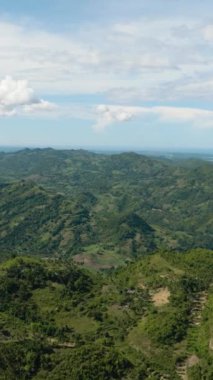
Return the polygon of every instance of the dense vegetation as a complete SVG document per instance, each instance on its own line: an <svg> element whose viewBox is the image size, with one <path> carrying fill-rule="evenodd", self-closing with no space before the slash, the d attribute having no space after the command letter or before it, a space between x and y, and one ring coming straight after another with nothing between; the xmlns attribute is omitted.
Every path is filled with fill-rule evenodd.
<svg viewBox="0 0 213 380"><path fill-rule="evenodd" d="M188 369L189 379L212 379L213 337L213 289L211 285L213 269L213 252L205 250L194 250L180 254L168 252L157 253L129 264L108 274L93 273L74 264L69 260L34 259L27 257L15 258L3 263L0 268L0 380L30 379L39 380L45 379L64 380L72 379L79 380L124 379L133 380L150 379L154 380L165 379L172 380L179 379L177 366L183 359L196 357L196 361ZM204 291L207 296L202 310L196 312L201 318L198 325L194 322L193 303Z"/></svg>
<svg viewBox="0 0 213 380"><path fill-rule="evenodd" d="M96 154L83 151L56 151L52 149L27 150L0 154L0 380L148 380L211 380L213 376L213 244L213 202L212 197L213 177L212 164L199 160L171 160L150 158L132 153L113 155Z"/></svg>
<svg viewBox="0 0 213 380"><path fill-rule="evenodd" d="M212 196L213 178L212 164L200 160L176 161L150 158L132 153L113 155L96 154L83 151L56 151L52 149L41 149L30 150L26 149L15 153L0 153L0 243L1 257L12 254L27 253L44 256L55 255L66 256L75 255L77 261L87 262L87 265L105 268L123 263L130 258L158 249L183 250L196 247L212 248L213 224L212 212L213 206Z"/></svg>

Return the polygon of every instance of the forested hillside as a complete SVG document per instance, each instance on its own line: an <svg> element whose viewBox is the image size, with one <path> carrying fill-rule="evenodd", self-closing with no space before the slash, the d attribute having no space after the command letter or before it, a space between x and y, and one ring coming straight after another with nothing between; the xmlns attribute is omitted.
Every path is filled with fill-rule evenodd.
<svg viewBox="0 0 213 380"><path fill-rule="evenodd" d="M196 247L212 248L213 234L213 202L212 198L213 178L212 164L200 160L179 161L159 160L132 153L113 155L96 154L84 151L58 151L51 149L24 150L14 153L0 153L0 242L1 256L26 253L43 256L56 255L64 256L75 255L76 260L92 266L106 268L123 263L127 260L159 248L177 250L183 250Z"/></svg>
<svg viewBox="0 0 213 380"><path fill-rule="evenodd" d="M109 380L211 380L213 376L213 275L213 201L212 197L213 177L212 163L196 160L181 161L151 158L132 153L113 155L96 154L83 151L56 151L52 149L28 149L14 153L0 153L0 380Z"/></svg>
<svg viewBox="0 0 213 380"><path fill-rule="evenodd" d="M0 265L0 380L43 380L83 380L125 379L130 380L175 380L181 379L188 373L188 380L213 379L213 316L212 312L213 300L212 276L213 270L213 252L205 250L193 250L186 253L161 252L146 257L108 274L92 273L75 265L69 260L21 258L15 258Z"/></svg>

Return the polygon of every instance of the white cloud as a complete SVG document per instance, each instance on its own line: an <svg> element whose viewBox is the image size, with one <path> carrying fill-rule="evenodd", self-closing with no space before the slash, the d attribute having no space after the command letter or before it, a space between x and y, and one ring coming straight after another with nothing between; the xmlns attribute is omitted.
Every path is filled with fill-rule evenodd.
<svg viewBox="0 0 213 380"><path fill-rule="evenodd" d="M35 96L33 89L30 88L26 80L13 80L11 77L7 76L6 78L0 81L0 104L6 107L11 107L34 103L38 103L39 102L37 98Z"/></svg>
<svg viewBox="0 0 213 380"><path fill-rule="evenodd" d="M42 112L57 111L55 110L59 108L54 104L47 101L41 100L37 103L34 103L25 105L23 109L25 113L35 113Z"/></svg>
<svg viewBox="0 0 213 380"><path fill-rule="evenodd" d="M161 121L183 123L191 124L195 126L200 128L213 127L213 111L209 110L202 109L196 108L174 107L167 107L163 106L161 107L155 107L151 108L152 111L158 115Z"/></svg>
<svg viewBox="0 0 213 380"><path fill-rule="evenodd" d="M84 27L77 27L62 33L50 32L32 25L17 24L0 20L0 77L4 77L8 73L19 79L19 87L9 94L8 102L15 101L18 94L20 102L26 103L22 106L17 104L12 111L5 105L0 105L0 113L6 115L16 112L16 107L26 112L50 111L51 105L43 102L38 102L33 91L24 84L25 78L29 80L36 92L44 94L65 95L88 94L105 95L110 102L128 104L132 102L147 101L164 102L177 100L186 101L194 99L212 99L213 90L212 83L213 64L211 46L208 41L213 40L213 26L201 21L190 19L154 17L150 16L128 22L99 25L89 25L84 22ZM33 107L27 103L29 97L33 98Z"/></svg>
<svg viewBox="0 0 213 380"><path fill-rule="evenodd" d="M135 107L127 106L105 105L100 105L96 107L97 119L94 129L99 132L104 130L110 125L114 123L118 123L127 122L134 118L138 118L143 119L149 117L156 119L161 122L168 123L177 123L182 124L186 123L200 128L213 128L213 111L195 108L173 107L158 106L150 107Z"/></svg>
<svg viewBox="0 0 213 380"><path fill-rule="evenodd" d="M102 131L109 125L115 122L125 122L131 120L136 114L136 107L125 107L101 105L99 105L96 110L97 114L97 122L94 126L95 131Z"/></svg>
<svg viewBox="0 0 213 380"><path fill-rule="evenodd" d="M7 117L16 115L16 112L13 108L13 110L9 110L4 107L0 105L0 117Z"/></svg>
<svg viewBox="0 0 213 380"><path fill-rule="evenodd" d="M72 94L81 93L90 94L110 91L114 88L128 88L139 87L143 88L144 97L151 92L153 99L158 100L160 90L165 83L183 80L187 75L196 76L200 72L212 71L213 67L210 48L203 36L203 27L194 20L154 18L148 17L135 22L98 25L93 26L84 24L84 28L73 29L62 34L50 32L27 25L17 25L12 23L0 21L0 78L9 73L15 77L23 79L27 78L36 90L43 93L66 94ZM183 97L184 93L179 94L172 85L171 90L171 96Z"/></svg>
<svg viewBox="0 0 213 380"><path fill-rule="evenodd" d="M35 94L33 89L29 86L27 80L14 80L12 77L8 76L6 78L0 81L0 116L12 116L16 114L28 114L33 113L46 112L54 110L56 106L53 104L38 98Z"/></svg>

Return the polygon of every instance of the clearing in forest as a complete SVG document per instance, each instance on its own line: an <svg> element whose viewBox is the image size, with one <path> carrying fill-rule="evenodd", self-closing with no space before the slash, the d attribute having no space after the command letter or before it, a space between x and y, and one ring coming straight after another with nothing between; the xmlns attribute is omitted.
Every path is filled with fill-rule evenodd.
<svg viewBox="0 0 213 380"><path fill-rule="evenodd" d="M165 287L157 290L152 296L152 301L154 302L155 306L159 307L165 305L169 303L170 292L168 288L169 287Z"/></svg>

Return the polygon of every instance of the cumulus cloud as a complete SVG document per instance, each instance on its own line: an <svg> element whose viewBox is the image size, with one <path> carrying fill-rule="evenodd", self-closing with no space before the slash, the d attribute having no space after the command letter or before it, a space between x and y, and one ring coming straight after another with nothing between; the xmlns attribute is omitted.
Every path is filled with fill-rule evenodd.
<svg viewBox="0 0 213 380"><path fill-rule="evenodd" d="M208 127L213 128L213 111L195 108L173 107L160 106L148 107L135 107L127 106L105 105L99 105L96 109L97 117L97 121L94 127L95 131L99 132L105 130L108 126L112 124L117 123L127 122L134 118L139 118L141 119L149 117L156 119L161 122L170 123L188 123L186 124L202 128L206 128Z"/></svg>
<svg viewBox="0 0 213 380"><path fill-rule="evenodd" d="M6 78L1 81L0 82L0 101L1 105L8 107L12 107L17 106L33 103L38 103L38 99L35 96L33 89L29 88L28 84L26 80L13 80L11 77L7 76Z"/></svg>
<svg viewBox="0 0 213 380"><path fill-rule="evenodd" d="M94 126L95 131L102 131L109 125L115 122L125 122L131 120L135 115L136 117L137 110L136 112L136 107L125 107L101 105L100 105L96 107L97 118L97 122Z"/></svg>
<svg viewBox="0 0 213 380"><path fill-rule="evenodd" d="M8 76L0 81L0 116L11 116L17 114L26 114L35 113L46 112L54 110L56 106L53 104L38 98L35 94L33 89L31 88L26 80L14 80L12 77Z"/></svg>

